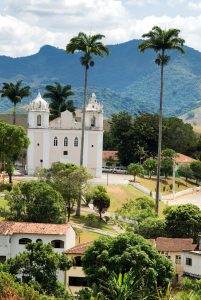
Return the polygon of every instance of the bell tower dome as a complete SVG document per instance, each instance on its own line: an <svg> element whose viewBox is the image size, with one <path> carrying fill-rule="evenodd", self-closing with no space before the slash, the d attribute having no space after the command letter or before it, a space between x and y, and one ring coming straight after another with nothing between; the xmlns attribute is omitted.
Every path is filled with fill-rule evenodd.
<svg viewBox="0 0 201 300"><path fill-rule="evenodd" d="M95 93L92 93L92 95L87 106L86 107L86 127L91 128L103 129L103 105L97 101Z"/></svg>
<svg viewBox="0 0 201 300"><path fill-rule="evenodd" d="M49 126L49 104L42 98L40 93L38 93L37 97L33 100L30 102L28 110L28 128L48 128Z"/></svg>

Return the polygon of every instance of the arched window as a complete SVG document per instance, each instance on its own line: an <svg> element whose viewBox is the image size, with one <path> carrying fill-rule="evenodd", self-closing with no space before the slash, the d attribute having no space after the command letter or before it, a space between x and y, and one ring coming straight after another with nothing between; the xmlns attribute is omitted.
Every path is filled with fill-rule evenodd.
<svg viewBox="0 0 201 300"><path fill-rule="evenodd" d="M53 240L52 242L51 240L52 247L55 248L64 248L64 241L60 240Z"/></svg>
<svg viewBox="0 0 201 300"><path fill-rule="evenodd" d="M58 138L56 137L54 137L54 146L58 146Z"/></svg>
<svg viewBox="0 0 201 300"><path fill-rule="evenodd" d="M36 242L42 242L42 239L37 239Z"/></svg>
<svg viewBox="0 0 201 300"><path fill-rule="evenodd" d="M41 115L37 115L37 126L41 126Z"/></svg>
<svg viewBox="0 0 201 300"><path fill-rule="evenodd" d="M64 139L64 146L67 147L68 145L68 138L66 136Z"/></svg>
<svg viewBox="0 0 201 300"><path fill-rule="evenodd" d="M94 115L91 119L91 127L95 127L96 119Z"/></svg>
<svg viewBox="0 0 201 300"><path fill-rule="evenodd" d="M74 142L74 147L78 147L78 139L79 138L75 137Z"/></svg>
<svg viewBox="0 0 201 300"><path fill-rule="evenodd" d="M19 239L19 244L24 245L28 244L26 243L30 243L33 241L31 239L27 238L23 238Z"/></svg>

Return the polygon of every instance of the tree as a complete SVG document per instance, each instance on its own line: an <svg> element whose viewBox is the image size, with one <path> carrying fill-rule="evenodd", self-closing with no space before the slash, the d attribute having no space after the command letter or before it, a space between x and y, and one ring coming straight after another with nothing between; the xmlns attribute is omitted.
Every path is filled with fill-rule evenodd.
<svg viewBox="0 0 201 300"><path fill-rule="evenodd" d="M16 124L16 106L23 98L28 96L31 94L30 89L30 87L28 86L21 87L22 83L22 80L20 80L15 83L9 83L3 82L3 86L1 90L0 91L2 97L7 97L13 104L13 124Z"/></svg>
<svg viewBox="0 0 201 300"><path fill-rule="evenodd" d="M196 182L199 182L201 179L201 163L199 160L198 162L194 162L190 164L190 167L193 173L193 175L196 180Z"/></svg>
<svg viewBox="0 0 201 300"><path fill-rule="evenodd" d="M145 151L144 147L142 147L138 145L138 149L137 149L136 153L140 160L140 165L142 163L142 159L145 159L147 155L147 151Z"/></svg>
<svg viewBox="0 0 201 300"><path fill-rule="evenodd" d="M150 179L151 179L152 175L155 174L157 165L157 161L153 158L148 158L148 159L144 161L143 166L144 169L147 173Z"/></svg>
<svg viewBox="0 0 201 300"><path fill-rule="evenodd" d="M74 114L75 114L75 108L74 104L72 100L67 100L70 96L74 95L73 91L71 89L71 85L66 85L62 86L60 83L56 82L55 81L54 85L46 85L45 90L46 88L46 91L43 96L44 98L48 98L51 100L50 107L51 119L54 119L61 116L61 112L68 110Z"/></svg>
<svg viewBox="0 0 201 300"><path fill-rule="evenodd" d="M183 54L184 53L183 46L185 40L179 37L180 30L174 29L162 30L159 26L154 26L151 31L141 36L146 39L139 45L139 51L143 52L148 49L151 49L158 53L155 63L161 68L160 94L160 102L159 123L158 146L157 170L157 175L156 198L156 205L155 210L157 216L158 214L159 199L160 187L160 175L161 159L162 131L163 101L164 70L164 66L168 64L170 57L166 53L171 50L176 50Z"/></svg>
<svg viewBox="0 0 201 300"><path fill-rule="evenodd" d="M200 209L196 206L192 204L186 204L184 205L174 206L170 207L165 211L165 215L166 225L167 234L169 237L182 238L192 238L196 241L197 237L201 230L201 213Z"/></svg>
<svg viewBox="0 0 201 300"><path fill-rule="evenodd" d="M80 200L85 191L87 185L87 181L90 177L85 168L77 166L73 164L65 164L58 162L52 164L52 168L44 170L42 175L42 179L46 181L49 184L62 195L65 202L66 210L67 208L68 222L70 219L70 213L76 201L77 203L77 214L80 215L80 204L81 206Z"/></svg>
<svg viewBox="0 0 201 300"><path fill-rule="evenodd" d="M161 174L165 176L166 179L167 177L172 175L173 173L173 160L169 157L162 157L161 164Z"/></svg>
<svg viewBox="0 0 201 300"><path fill-rule="evenodd" d="M87 276L87 280L90 287L95 283L99 286L103 281L107 281L112 273L113 271L117 277L120 273L123 275L128 272L132 272L134 278L139 279L135 286L135 289L143 290L146 295L152 295L146 299L153 299L156 294L156 287L166 290L168 283L172 280L174 273L172 263L165 257L160 255L152 245L142 237L131 233L128 234L122 234L112 239L109 237L103 237L95 241L93 245L88 248L85 253L82 260L84 270Z"/></svg>
<svg viewBox="0 0 201 300"><path fill-rule="evenodd" d="M143 175L144 171L144 170L143 166L138 163L131 163L130 165L129 163L128 170L129 174L133 175L134 179L134 183L135 181L136 176L140 176Z"/></svg>
<svg viewBox="0 0 201 300"><path fill-rule="evenodd" d="M8 259L4 267L8 270L8 272L16 276L21 274L23 282L27 283L31 283L35 285L38 289L40 293L44 293L44 292L48 295L53 295L59 298L69 300L70 298L67 292L64 287L57 279L57 271L59 270L66 271L72 266L72 262L64 253L60 254L54 251L50 244L43 244L44 243L40 242L35 243L28 243L26 246L26 251L17 255L13 258Z"/></svg>
<svg viewBox="0 0 201 300"><path fill-rule="evenodd" d="M188 179L194 178L193 177L193 172L189 164L183 164L179 166L178 171L179 176L184 177L185 177L186 182L187 184Z"/></svg>
<svg viewBox="0 0 201 300"><path fill-rule="evenodd" d="M138 226L138 234L142 235L144 238L149 239L166 236L166 225L165 221L157 218L151 217L150 217L141 221Z"/></svg>
<svg viewBox="0 0 201 300"><path fill-rule="evenodd" d="M93 204L95 208L96 208L98 212L100 217L100 222L102 218L102 213L103 213L109 208L110 204L110 198L107 193L105 188L102 186L100 185L99 184L94 192L93 197Z"/></svg>
<svg viewBox="0 0 201 300"><path fill-rule="evenodd" d="M83 106L82 127L81 147L80 162L80 166L83 166L84 143L85 126L85 122L86 100L87 96L88 78L88 72L89 68L94 66L94 64L93 55L102 57L103 59L104 54L105 54L109 55L109 51L107 47L102 43L99 41L105 36L100 34L92 35L87 35L83 32L79 32L79 34L71 39L69 43L67 44L66 48L66 52L69 53L73 53L79 51L81 51L82 55L80 58L81 65L85 68L85 78L84 89Z"/></svg>
<svg viewBox="0 0 201 300"><path fill-rule="evenodd" d="M11 125L5 122L1 121L0 124L0 156L2 168L2 170L4 166L7 172L8 172L9 178L9 182L12 183L12 177L14 169L14 164L16 160L17 160L24 155L26 149L28 148L29 142L26 132L24 128L20 126Z"/></svg>
<svg viewBox="0 0 201 300"><path fill-rule="evenodd" d="M38 182L32 181L33 182L20 183L13 187L12 191L8 194L5 197L9 204L10 208L10 213L8 217L10 220L19 221L23 221L45 223L63 223L65 219L65 203L60 193L59 193L46 183L42 182Z"/></svg>

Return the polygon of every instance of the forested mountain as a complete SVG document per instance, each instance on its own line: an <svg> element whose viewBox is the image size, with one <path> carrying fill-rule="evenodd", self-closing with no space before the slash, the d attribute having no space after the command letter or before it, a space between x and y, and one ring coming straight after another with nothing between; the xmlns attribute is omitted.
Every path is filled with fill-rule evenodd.
<svg viewBox="0 0 201 300"><path fill-rule="evenodd" d="M133 40L128 42L116 45L108 46L112 54L108 57L95 59L95 67L90 69L89 76L89 93L95 90L98 100L103 102L104 106L104 111L107 116L114 112L125 110L133 114L139 111L158 112L159 94L159 85L160 75L158 66L154 64L155 56L154 52L148 51L143 54L138 51L139 40ZM46 45L42 47L38 53L27 57L15 58L0 56L0 83L4 81L13 81L21 79L32 87L32 98L35 97L38 91L43 92L45 85L56 81L65 84L72 84L72 89L75 93L74 99L77 106L81 106L83 92L84 68L80 65L78 53L73 55L67 54L61 49ZM171 63L166 67L165 77L164 115L178 115L183 114L188 111L201 106L201 53L189 47L185 47L186 54L181 56L175 52L171 52ZM6 111L11 105L5 98L0 100L0 111ZM30 98L23 101L22 105L30 100Z"/></svg>

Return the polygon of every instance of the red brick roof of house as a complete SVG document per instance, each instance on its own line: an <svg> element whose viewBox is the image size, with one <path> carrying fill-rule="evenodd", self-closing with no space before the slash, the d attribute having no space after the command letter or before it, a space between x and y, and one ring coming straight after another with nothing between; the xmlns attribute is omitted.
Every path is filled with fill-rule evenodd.
<svg viewBox="0 0 201 300"><path fill-rule="evenodd" d="M189 164L193 162L197 161L197 160L185 155L181 154L182 153L177 153L176 155L175 162L178 164L182 164L189 163Z"/></svg>
<svg viewBox="0 0 201 300"><path fill-rule="evenodd" d="M102 158L103 160L107 159L111 157L113 160L118 161L118 158L117 151L103 151Z"/></svg>
<svg viewBox="0 0 201 300"><path fill-rule="evenodd" d="M64 253L74 255L76 254L76 255L80 254L78 255L83 255L87 248L93 244L93 242L85 242L87 243L82 243L73 247L69 249Z"/></svg>
<svg viewBox="0 0 201 300"><path fill-rule="evenodd" d="M21 234L19 233L26 234L31 234L50 235L65 235L70 228L71 228L71 224L53 224L24 222L3 221L1 222L0 223L0 234L6 235Z"/></svg>
<svg viewBox="0 0 201 300"><path fill-rule="evenodd" d="M152 243L152 245L156 247L156 248L160 253L161 251L168 252L173 252L190 251L195 250L197 246L196 244L193 244L193 239L189 238L171 238L159 237L154 240L152 239L148 240Z"/></svg>

